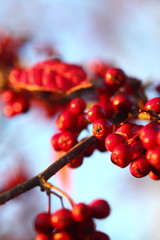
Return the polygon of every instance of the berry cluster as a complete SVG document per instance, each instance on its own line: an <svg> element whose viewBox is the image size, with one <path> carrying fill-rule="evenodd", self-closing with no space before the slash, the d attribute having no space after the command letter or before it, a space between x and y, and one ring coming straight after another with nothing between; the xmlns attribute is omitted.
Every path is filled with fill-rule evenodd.
<svg viewBox="0 0 160 240"><path fill-rule="evenodd" d="M6 89L8 90L4 90L1 95L1 98L4 104L3 108L3 112L5 116L10 117L15 116L15 115L27 112L29 109L30 104L29 100L28 95L22 92L16 92L11 89Z"/></svg>
<svg viewBox="0 0 160 240"><path fill-rule="evenodd" d="M96 226L94 220L95 219L103 219L107 218L110 214L110 207L107 201L101 199L97 199L93 201L88 205L83 203L74 204L72 210L66 208L62 208L52 213L47 212L43 212L37 215L34 221L34 228L37 233L35 240L108 240L110 239L108 235L102 232L96 230Z"/></svg>
<svg viewBox="0 0 160 240"><path fill-rule="evenodd" d="M76 89L86 88L91 86L91 83L89 83L87 74L85 72L80 66L73 64L69 64L62 61L58 59L52 59L46 61L40 62L31 67L24 69L18 68L14 68L11 72L9 78L11 84L15 87L22 89L26 89L32 91L44 91L55 92L60 94L65 93L69 93L75 90Z"/></svg>
<svg viewBox="0 0 160 240"><path fill-rule="evenodd" d="M98 104L91 106L89 110L85 113L86 106L85 101L81 98L76 98L72 99L66 111L62 112L58 117L56 122L58 129L62 132L53 135L51 141L53 148L57 151L68 151L78 143L77 138L82 130L88 126L88 124L92 123L92 133L97 139L97 143L85 152L71 161L68 165L69 167L74 168L79 167L82 163L84 157L93 153L94 149L98 149L101 151L111 151L111 161L116 165L122 168L126 167L130 164L130 171L132 175L138 178L143 177L149 174L150 178L156 179L160 178L160 160L159 156L160 154L159 150L160 140L160 126L158 114L160 113L160 98L156 97L147 101L141 110L137 110L136 115L132 114L130 118L126 118L126 120L120 124L115 124L113 118L106 113L105 108ZM145 126L136 123L135 121L140 112L144 112L153 117L154 115L154 120ZM122 73L118 69L118 73ZM121 93L122 96L125 93ZM112 109L114 104L112 103Z"/></svg>

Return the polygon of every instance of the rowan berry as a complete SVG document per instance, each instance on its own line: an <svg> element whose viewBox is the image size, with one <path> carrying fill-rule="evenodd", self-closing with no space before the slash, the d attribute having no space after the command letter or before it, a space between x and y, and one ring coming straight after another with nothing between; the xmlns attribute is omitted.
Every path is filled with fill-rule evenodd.
<svg viewBox="0 0 160 240"><path fill-rule="evenodd" d="M114 150L112 152L111 157L111 161L116 165L122 168L123 168L129 165L133 159L133 156L134 152L132 147L127 144L121 143L123 144L121 144L114 148Z"/></svg>
<svg viewBox="0 0 160 240"><path fill-rule="evenodd" d="M69 168L77 168L82 165L83 161L83 155L81 155L77 157L70 161L67 165Z"/></svg>
<svg viewBox="0 0 160 240"><path fill-rule="evenodd" d="M61 149L58 143L58 140L61 135L61 133L56 133L58 134L54 134L51 139L51 144L55 151L60 151Z"/></svg>
<svg viewBox="0 0 160 240"><path fill-rule="evenodd" d="M145 156L141 155L143 156L140 156L136 158L131 162L130 167L130 171L133 176L139 178L146 176L150 172L151 168L151 167L147 160Z"/></svg>
<svg viewBox="0 0 160 240"><path fill-rule="evenodd" d="M132 111L133 102L131 96L128 94L124 92L120 92L116 94L111 98L113 99L111 99L113 110L116 112L121 112L121 111L126 113L130 111Z"/></svg>
<svg viewBox="0 0 160 240"><path fill-rule="evenodd" d="M61 131L65 131L72 130L76 129L77 125L78 119L77 115L72 113L71 111L67 110L63 112L58 116L58 117L56 121L56 125L59 130Z"/></svg>
<svg viewBox="0 0 160 240"><path fill-rule="evenodd" d="M57 232L53 233L53 235L52 240L74 240L75 239L70 233L63 231L61 232Z"/></svg>
<svg viewBox="0 0 160 240"><path fill-rule="evenodd" d="M93 236L93 240L110 240L110 237L106 234L102 232L98 231L95 231L94 235Z"/></svg>
<svg viewBox="0 0 160 240"><path fill-rule="evenodd" d="M81 98L79 97L77 97L73 99L70 101L69 107L70 111L76 114L80 114L83 113L84 109L85 111L86 105L85 101Z"/></svg>
<svg viewBox="0 0 160 240"><path fill-rule="evenodd" d="M68 208L63 208L58 210L52 214L51 215L51 225L58 230L62 231L65 230L73 225L74 221L73 222L72 214L71 210L67 209Z"/></svg>
<svg viewBox="0 0 160 240"><path fill-rule="evenodd" d="M101 219L106 218L110 215L110 211L111 211L109 203L105 200L101 199L97 199L93 201L89 204L89 206L91 210L91 216L94 218Z"/></svg>
<svg viewBox="0 0 160 240"><path fill-rule="evenodd" d="M120 145L120 144L125 142L126 141L126 137L117 133L111 133L106 137L105 142L105 146L107 150L112 152L116 146Z"/></svg>
<svg viewBox="0 0 160 240"><path fill-rule="evenodd" d="M53 228L51 224L51 217L50 219L51 215L49 213L45 212L38 214L35 219L34 222L34 227L36 231L36 232L46 234L48 234L52 232Z"/></svg>
<svg viewBox="0 0 160 240"><path fill-rule="evenodd" d="M144 148L146 149L150 149L155 147L157 143L157 138L158 130L160 130L160 124L158 123L154 123L152 122L148 124L144 126L143 126L139 133L139 137L142 143Z"/></svg>
<svg viewBox="0 0 160 240"><path fill-rule="evenodd" d="M89 206L83 203L77 203L79 204L75 204L72 210L72 215L73 219L77 222L82 222L87 219L91 216L91 210Z"/></svg>
<svg viewBox="0 0 160 240"><path fill-rule="evenodd" d="M48 234L50 235L46 234L40 234L42 233L38 234L37 234L35 238L35 240L52 240L52 235Z"/></svg>
<svg viewBox="0 0 160 240"><path fill-rule="evenodd" d="M105 116L105 112L103 108L101 106L97 105L93 105L89 110L87 114L87 116L90 122L94 122L99 119L103 119L107 116Z"/></svg>
<svg viewBox="0 0 160 240"><path fill-rule="evenodd" d="M60 136L58 138L58 145L60 149L67 152L68 151L75 145L77 144L77 138L74 132L62 132Z"/></svg>
<svg viewBox="0 0 160 240"><path fill-rule="evenodd" d="M146 158L147 160L151 165L152 166L159 171L160 171L160 150L159 146L154 147L156 148L148 149L146 153Z"/></svg>
<svg viewBox="0 0 160 240"><path fill-rule="evenodd" d="M108 68L105 74L105 81L108 85L113 87L114 89L118 89L120 87L124 85L127 79L126 75L124 74L126 73L122 72L124 71L118 68L110 67L112 68Z"/></svg>
<svg viewBox="0 0 160 240"><path fill-rule="evenodd" d="M95 121L92 126L92 132L95 137L99 139L105 139L105 137L113 131L113 125L109 120L105 119L99 119Z"/></svg>
<svg viewBox="0 0 160 240"><path fill-rule="evenodd" d="M149 100L145 103L144 109L149 110L154 110L156 113L160 113L160 97L157 97L153 98Z"/></svg>

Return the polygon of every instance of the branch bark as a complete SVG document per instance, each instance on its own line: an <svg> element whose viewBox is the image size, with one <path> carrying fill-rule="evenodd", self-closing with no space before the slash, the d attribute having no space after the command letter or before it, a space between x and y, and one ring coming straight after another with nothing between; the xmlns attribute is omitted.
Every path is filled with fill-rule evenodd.
<svg viewBox="0 0 160 240"><path fill-rule="evenodd" d="M20 184L1 194L0 195L0 205L1 205L14 198L34 188L35 187L40 186L40 180L39 176L42 176L46 181L54 175L68 163L76 157L80 155L82 153L89 147L94 144L97 140L94 136L90 136L79 143L71 149L65 154L60 158L57 160L46 169L42 172L34 177L21 184Z"/></svg>

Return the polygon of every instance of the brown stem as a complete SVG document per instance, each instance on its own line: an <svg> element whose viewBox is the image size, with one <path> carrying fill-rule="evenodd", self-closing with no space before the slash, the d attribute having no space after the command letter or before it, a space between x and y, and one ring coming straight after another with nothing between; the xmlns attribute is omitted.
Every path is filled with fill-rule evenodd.
<svg viewBox="0 0 160 240"><path fill-rule="evenodd" d="M97 140L94 136L90 136L82 141L72 148L72 149L57 160L46 169L42 172L34 177L23 183L16 186L5 192L1 194L0 195L0 205L1 205L14 198L32 189L37 186L40 186L40 177L38 176L42 176L46 181L50 178L66 165L68 163L76 157L80 155L82 153L89 147L94 144Z"/></svg>

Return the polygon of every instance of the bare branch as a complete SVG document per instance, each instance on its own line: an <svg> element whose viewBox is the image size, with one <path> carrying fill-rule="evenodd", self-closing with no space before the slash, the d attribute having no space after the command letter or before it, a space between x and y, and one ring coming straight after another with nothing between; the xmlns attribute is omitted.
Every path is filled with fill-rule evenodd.
<svg viewBox="0 0 160 240"><path fill-rule="evenodd" d="M32 189L37 186L40 186L40 180L39 176L42 176L46 181L50 178L66 165L68 163L76 157L80 155L82 153L89 147L94 144L97 140L94 136L90 136L79 143L71 149L70 150L70 151L65 154L60 158L52 164L46 169L42 172L34 177L23 183L18 185L11 189L1 194L0 195L0 205L1 205L14 198Z"/></svg>

